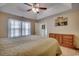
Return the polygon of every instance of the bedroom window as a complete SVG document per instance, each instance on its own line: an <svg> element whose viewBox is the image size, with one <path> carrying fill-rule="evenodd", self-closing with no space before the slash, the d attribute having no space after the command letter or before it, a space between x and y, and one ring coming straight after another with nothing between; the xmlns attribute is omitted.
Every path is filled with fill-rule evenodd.
<svg viewBox="0 0 79 59"><path fill-rule="evenodd" d="M9 25L8 36L11 37L17 37L29 35L31 34L31 27L30 22L19 21L19 20L10 19L9 22L8 27Z"/></svg>
<svg viewBox="0 0 79 59"><path fill-rule="evenodd" d="M29 32L31 32L30 28L31 30L30 25L30 23L28 22L22 22L22 35L30 35L31 33Z"/></svg>

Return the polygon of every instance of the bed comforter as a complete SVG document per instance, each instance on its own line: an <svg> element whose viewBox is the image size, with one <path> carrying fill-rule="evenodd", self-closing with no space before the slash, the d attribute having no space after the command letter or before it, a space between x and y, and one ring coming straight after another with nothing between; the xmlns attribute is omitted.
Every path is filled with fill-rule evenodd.
<svg viewBox="0 0 79 59"><path fill-rule="evenodd" d="M15 43L11 42L7 44L3 44L1 45L0 43L0 55L3 56L51 56L60 55L62 53L59 45L56 39L50 38L44 38L46 39L43 38L39 40L32 40L27 42L27 40L22 42L13 42Z"/></svg>

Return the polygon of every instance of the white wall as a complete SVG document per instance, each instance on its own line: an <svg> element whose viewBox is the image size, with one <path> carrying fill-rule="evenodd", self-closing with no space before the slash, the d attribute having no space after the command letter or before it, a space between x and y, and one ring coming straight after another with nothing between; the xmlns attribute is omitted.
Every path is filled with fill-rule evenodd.
<svg viewBox="0 0 79 59"><path fill-rule="evenodd" d="M76 47L79 48L79 11L67 11L69 12L64 12L60 14L53 16L45 18L40 21L39 22L37 27L35 28L39 28L40 24L42 23L46 23L47 25L47 33L49 36L49 33L54 33L67 34L74 34L76 38L75 40L76 42ZM59 16L68 17L68 25L66 26L55 26L55 20L58 16L59 18ZM40 30L39 30L35 33L38 33L39 35ZM77 40L78 40L78 41L77 42Z"/></svg>

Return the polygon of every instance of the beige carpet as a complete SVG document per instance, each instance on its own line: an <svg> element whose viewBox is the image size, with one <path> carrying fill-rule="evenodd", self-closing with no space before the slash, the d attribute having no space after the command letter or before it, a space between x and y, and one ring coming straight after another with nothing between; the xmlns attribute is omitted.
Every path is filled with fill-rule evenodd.
<svg viewBox="0 0 79 59"><path fill-rule="evenodd" d="M79 50L72 49L64 47L61 46L62 54L61 56L79 56Z"/></svg>

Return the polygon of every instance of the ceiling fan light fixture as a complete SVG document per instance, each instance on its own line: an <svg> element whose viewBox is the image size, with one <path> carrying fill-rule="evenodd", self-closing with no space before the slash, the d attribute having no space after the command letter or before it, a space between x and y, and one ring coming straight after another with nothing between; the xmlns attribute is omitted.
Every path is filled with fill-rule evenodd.
<svg viewBox="0 0 79 59"><path fill-rule="evenodd" d="M34 12L38 12L36 10L36 8L32 8L33 13Z"/></svg>
<svg viewBox="0 0 79 59"><path fill-rule="evenodd" d="M36 8L36 11L39 12L39 10L40 9Z"/></svg>
<svg viewBox="0 0 79 59"><path fill-rule="evenodd" d="M24 3L27 5L33 7L30 9L26 11L31 11L31 10L35 13L39 13L41 9L42 10L46 10L48 8L44 7L40 7L40 4L38 3L31 3L33 4Z"/></svg>
<svg viewBox="0 0 79 59"><path fill-rule="evenodd" d="M32 11L36 13L37 12L39 12L39 9L38 8L34 8L33 6Z"/></svg>

